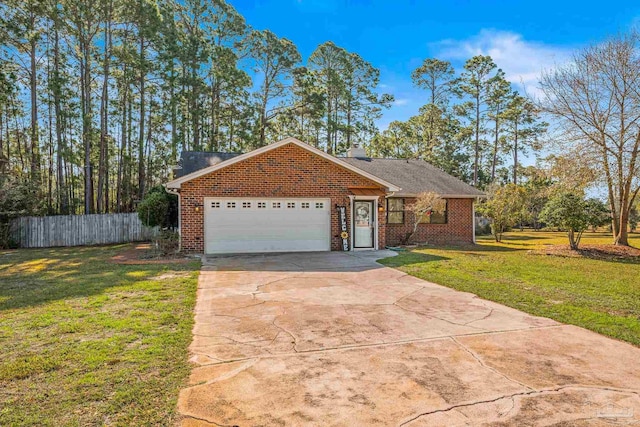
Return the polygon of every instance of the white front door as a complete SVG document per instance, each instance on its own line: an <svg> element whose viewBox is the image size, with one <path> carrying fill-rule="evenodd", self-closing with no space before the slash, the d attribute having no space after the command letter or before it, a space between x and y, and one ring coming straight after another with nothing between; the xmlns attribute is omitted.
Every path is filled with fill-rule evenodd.
<svg viewBox="0 0 640 427"><path fill-rule="evenodd" d="M204 198L204 224L205 254L225 253L324 251L330 250L330 199L292 198Z"/></svg>
<svg viewBox="0 0 640 427"><path fill-rule="evenodd" d="M374 202L369 200L365 201L355 200L353 206L354 228L354 248L374 248L374 234L375 227L374 214Z"/></svg>

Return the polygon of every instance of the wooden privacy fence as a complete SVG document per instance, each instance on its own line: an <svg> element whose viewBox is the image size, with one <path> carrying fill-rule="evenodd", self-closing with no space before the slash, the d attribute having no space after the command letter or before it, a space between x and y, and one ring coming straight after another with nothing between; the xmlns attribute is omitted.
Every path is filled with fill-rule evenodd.
<svg viewBox="0 0 640 427"><path fill-rule="evenodd" d="M66 246L76 246L121 243L149 240L159 232L158 228L152 228L144 226L138 217L137 213L120 213L113 214L69 215L41 217L23 217L13 220L11 224L11 232L13 240L17 242L20 247L27 248Z"/></svg>

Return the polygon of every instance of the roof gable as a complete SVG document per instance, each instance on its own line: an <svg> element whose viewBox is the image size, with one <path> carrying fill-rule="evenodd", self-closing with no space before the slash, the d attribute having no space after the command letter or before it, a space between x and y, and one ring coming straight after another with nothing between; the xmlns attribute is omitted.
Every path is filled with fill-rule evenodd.
<svg viewBox="0 0 640 427"><path fill-rule="evenodd" d="M249 152L231 158L204 168L179 177L164 185L169 189L179 189L183 183L232 165L283 146L289 144L293 144L310 152L315 155L329 161L381 185L389 191L395 192L401 190L401 188L379 177L361 169L312 146L301 141L295 138L290 137Z"/></svg>

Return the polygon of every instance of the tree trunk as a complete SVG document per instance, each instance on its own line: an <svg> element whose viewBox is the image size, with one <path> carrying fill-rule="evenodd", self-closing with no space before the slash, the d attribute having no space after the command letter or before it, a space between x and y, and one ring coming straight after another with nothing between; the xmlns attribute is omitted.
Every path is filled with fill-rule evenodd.
<svg viewBox="0 0 640 427"><path fill-rule="evenodd" d="M330 92L327 96L327 143L326 152L333 155L332 146L332 141L331 136L332 128L331 124L332 120L332 106ZM329 84L327 81L327 87Z"/></svg>
<svg viewBox="0 0 640 427"><path fill-rule="evenodd" d="M217 78L214 77L214 82L212 82L211 91L211 124L210 133L211 131L210 140L210 151L219 151L219 145L218 135L219 131L220 111L220 84Z"/></svg>
<svg viewBox="0 0 640 427"><path fill-rule="evenodd" d="M627 204L625 200L625 206L620 206L619 228L618 232L614 236L614 245L623 246L629 246L628 235L628 231L629 209Z"/></svg>
<svg viewBox="0 0 640 427"><path fill-rule="evenodd" d="M126 212L131 212L133 207L133 198L134 194L133 189L133 167L132 163L133 159L133 145L132 141L133 129L133 117L134 109L132 104L133 102L133 97L131 92L129 92L127 114L127 129L125 165L125 179L124 183L125 187L125 202Z"/></svg>
<svg viewBox="0 0 640 427"><path fill-rule="evenodd" d="M191 66L191 85L192 89L191 98L191 103L192 133L191 138L193 142L193 146L194 150L201 150L200 144L200 140L199 105L198 100L199 90L197 82L197 66L194 59Z"/></svg>
<svg viewBox="0 0 640 427"><path fill-rule="evenodd" d="M93 211L93 187L92 176L91 153L91 96L90 49L84 35L80 39L80 43L82 55L81 62L81 87L82 109L82 118L83 126L82 134L84 146L84 176L85 192L84 196L85 206L85 214L91 214ZM84 33L84 29L80 30Z"/></svg>
<svg viewBox="0 0 640 427"><path fill-rule="evenodd" d="M69 201L68 194L65 183L65 173L63 165L63 154L65 147L63 132L64 122L61 104L61 93L59 35L57 25L57 17L54 23L55 27L54 32L54 72L53 97L55 121L56 147L57 182L58 204L58 209L61 214L69 214Z"/></svg>
<svg viewBox="0 0 640 427"><path fill-rule="evenodd" d="M31 156L30 160L31 172L31 177L36 186L38 186L38 191L40 190L39 186L40 180L40 166L38 132L38 119L37 96L37 42L36 37L31 37L29 44L30 70L30 90L31 112ZM36 15L31 7L30 14L30 27L34 32L36 29Z"/></svg>
<svg viewBox="0 0 640 427"><path fill-rule="evenodd" d="M496 166L498 154L499 140L499 120L497 116L498 112L496 112L495 125L495 135L493 151L492 165L491 176L491 182L493 183L495 179Z"/></svg>
<svg viewBox="0 0 640 427"><path fill-rule="evenodd" d="M120 89L121 119L120 144L119 150L116 183L116 210L118 213L122 212L122 205L124 193L124 184L123 180L124 176L124 163L125 159L124 157L126 144L127 134L127 87L125 83L123 83ZM126 76L126 66L123 66L123 76Z"/></svg>
<svg viewBox="0 0 640 427"><path fill-rule="evenodd" d="M48 156L47 163L48 161L47 182L47 202L48 214L50 215L55 213L53 199L54 156L53 129L53 104L50 91L47 93L48 137ZM47 46L47 78L51 79L52 74L51 69L49 48Z"/></svg>
<svg viewBox="0 0 640 427"><path fill-rule="evenodd" d="M138 156L138 200L142 200L145 192L145 163L144 159L145 155L144 151L145 131L145 73L145 41L144 36L140 35L139 51L140 57L140 72L139 79L140 97L139 120Z"/></svg>
<svg viewBox="0 0 640 427"><path fill-rule="evenodd" d="M480 99L478 94L476 97L476 109L475 132L475 136L474 159L474 173L473 182L474 187L478 187L478 180L479 158L479 133L480 125L479 127L480 113Z"/></svg>
<svg viewBox="0 0 640 427"><path fill-rule="evenodd" d="M518 183L518 129L518 125L517 120L514 124L514 154L513 177L513 182L516 186Z"/></svg>
<svg viewBox="0 0 640 427"><path fill-rule="evenodd" d="M177 103L175 97L175 67L172 58L171 63L170 92L171 114L171 162L177 162L177 143L178 145L177 136Z"/></svg>
<svg viewBox="0 0 640 427"><path fill-rule="evenodd" d="M346 116L347 121L346 132L347 132L346 139L346 146L348 150L351 146L352 144L351 141L351 123L352 117L351 104L350 99L347 106L347 118Z"/></svg>
<svg viewBox="0 0 640 427"><path fill-rule="evenodd" d="M576 239L574 230L569 230L568 233L568 235L570 247L572 250L576 250L578 249L578 245Z"/></svg>
<svg viewBox="0 0 640 427"><path fill-rule="evenodd" d="M97 212L102 213L108 211L107 188L107 174L108 150L107 139L109 91L108 89L111 48L111 5L107 5L108 8L104 33L105 40L103 74L103 81L100 111L100 137L99 156L98 179L97 206Z"/></svg>
<svg viewBox="0 0 640 427"><path fill-rule="evenodd" d="M259 142L259 146L262 147L266 145L266 128L267 116L266 118L267 100L265 95L262 101L260 115L260 129Z"/></svg>
<svg viewBox="0 0 640 427"><path fill-rule="evenodd" d="M4 113L1 105L0 104L0 174L4 175L8 164L9 158L8 154L5 161L4 157L4 144L3 133Z"/></svg>

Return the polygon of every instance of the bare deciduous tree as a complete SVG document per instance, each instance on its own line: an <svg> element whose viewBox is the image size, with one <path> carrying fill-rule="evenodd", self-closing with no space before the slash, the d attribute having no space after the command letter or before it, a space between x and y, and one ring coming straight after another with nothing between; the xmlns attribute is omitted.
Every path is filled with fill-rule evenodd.
<svg viewBox="0 0 640 427"><path fill-rule="evenodd" d="M430 215L434 212L439 213L444 213L446 206L446 202L439 194L432 192L425 192L418 195L413 203L407 206L406 210L412 214L413 227L411 232L406 236L405 243L407 245L417 231L418 225L422 222L425 215Z"/></svg>
<svg viewBox="0 0 640 427"><path fill-rule="evenodd" d="M580 145L586 156L597 156L602 173L602 179L608 190L608 202L611 209L614 244L628 246L628 233L627 226L630 210L640 189L640 173L638 159L640 144L640 34L634 32L611 39L601 44L590 47L576 54L570 64L550 72L544 73L540 82L544 96L541 102L542 109L558 120L562 127L564 150Z"/></svg>

